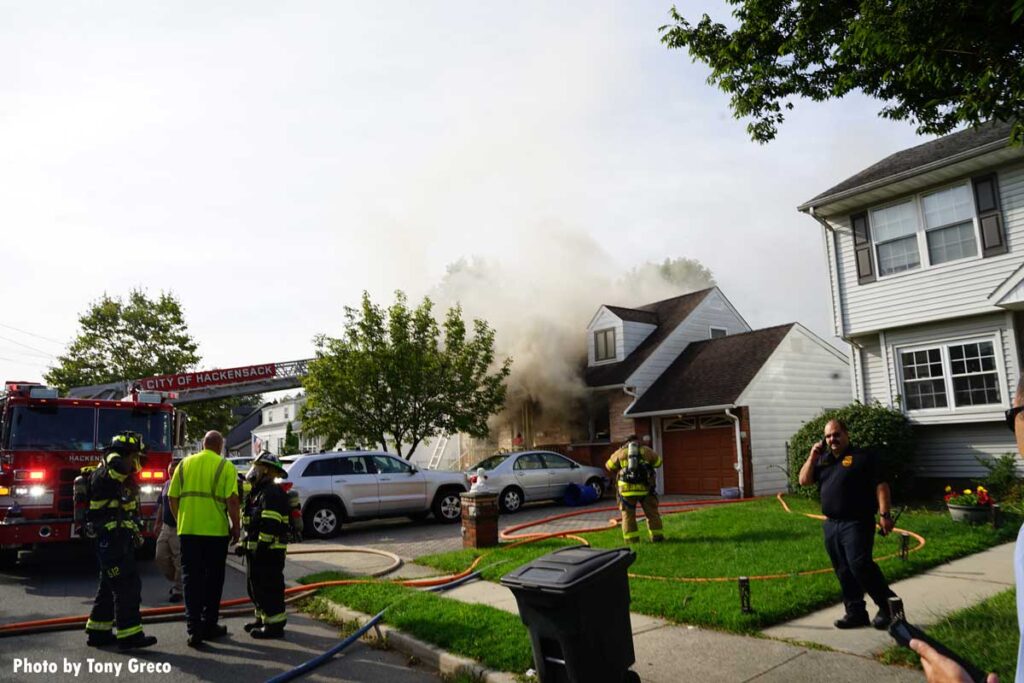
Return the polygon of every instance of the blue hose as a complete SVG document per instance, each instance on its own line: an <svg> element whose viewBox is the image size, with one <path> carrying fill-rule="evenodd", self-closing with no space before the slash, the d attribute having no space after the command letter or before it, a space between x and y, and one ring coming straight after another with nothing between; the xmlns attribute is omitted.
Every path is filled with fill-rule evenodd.
<svg viewBox="0 0 1024 683"><path fill-rule="evenodd" d="M373 617L362 627L330 649L314 658L307 661L292 669L267 680L266 683L285 683L312 671L325 663L331 658L345 649L360 638L371 628L381 620L388 608L388 606ZM480 572L474 572L453 582L425 589L425 592L440 592L451 589L480 577Z"/></svg>

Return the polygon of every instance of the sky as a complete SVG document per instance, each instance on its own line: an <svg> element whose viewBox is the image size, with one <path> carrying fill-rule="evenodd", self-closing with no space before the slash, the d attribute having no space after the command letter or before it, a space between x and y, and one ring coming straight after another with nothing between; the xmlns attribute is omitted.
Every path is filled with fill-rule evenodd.
<svg viewBox="0 0 1024 683"><path fill-rule="evenodd" d="M628 2L175 2L0 2L0 300L0 379L38 380L78 330L77 317L104 293L122 297L134 288L175 293L208 369L311 357L315 334L341 334L343 307L357 305L364 289L385 304L399 288L414 300L436 291L450 263L474 259L502 275L480 285L530 293L521 299L495 296L495 320L511 326L563 289L589 297L573 310L595 311L602 304L637 305L603 283L641 263L683 256L709 267L721 289L753 328L796 321L831 339L829 300L820 227L794 207L887 155L924 141L909 123L881 120L878 102L856 95L831 103L797 102L774 143L758 146L729 112L727 96L705 82L708 68L660 44L658 28L667 23L671 0ZM682 14L729 19L724 2L679 3ZM582 340L589 317L571 316Z"/></svg>

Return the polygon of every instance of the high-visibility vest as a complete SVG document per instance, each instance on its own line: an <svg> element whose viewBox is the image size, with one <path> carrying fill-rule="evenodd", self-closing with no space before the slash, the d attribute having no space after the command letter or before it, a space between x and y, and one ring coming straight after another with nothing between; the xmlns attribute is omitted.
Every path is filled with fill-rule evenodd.
<svg viewBox="0 0 1024 683"><path fill-rule="evenodd" d="M232 495L237 496L237 473L234 465L213 451L205 450L181 460L172 478L167 496L178 499L177 514L177 531L179 535L228 536L227 502Z"/></svg>

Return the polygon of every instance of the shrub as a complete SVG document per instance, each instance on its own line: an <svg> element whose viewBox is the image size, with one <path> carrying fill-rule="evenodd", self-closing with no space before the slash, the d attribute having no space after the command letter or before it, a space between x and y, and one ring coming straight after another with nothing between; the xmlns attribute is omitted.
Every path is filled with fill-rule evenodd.
<svg viewBox="0 0 1024 683"><path fill-rule="evenodd" d="M883 477L891 486L894 498L908 490L914 451L914 437L912 428L903 413L875 402L867 405L856 402L841 408L826 410L803 425L791 438L789 444L789 475L791 488L795 492L815 499L818 495L816 486L802 487L798 484L799 472L814 444L822 440L825 426L829 420L839 419L848 426L851 443L855 446L875 451L880 457Z"/></svg>
<svg viewBox="0 0 1024 683"><path fill-rule="evenodd" d="M1017 456L1012 453L1006 453L998 457L986 459L976 457L976 460L989 472L983 479L975 480L975 484L981 484L996 498L1001 500L1011 497L1011 493L1020 479L1017 474Z"/></svg>

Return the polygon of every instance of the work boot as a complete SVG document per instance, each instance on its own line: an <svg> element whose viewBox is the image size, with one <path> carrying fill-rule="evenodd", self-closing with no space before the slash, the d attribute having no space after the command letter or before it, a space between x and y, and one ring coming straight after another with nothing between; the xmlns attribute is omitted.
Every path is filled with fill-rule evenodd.
<svg viewBox="0 0 1024 683"><path fill-rule="evenodd" d="M204 640L214 640L225 636L229 633L227 627L223 625L213 625L211 626L204 626L202 636Z"/></svg>
<svg viewBox="0 0 1024 683"><path fill-rule="evenodd" d="M878 611L872 621L872 625L875 629L882 630L886 629L892 621L890 611L885 607L881 607Z"/></svg>
<svg viewBox="0 0 1024 683"><path fill-rule="evenodd" d="M279 639L284 638L284 624L268 624L250 631L250 636L257 639Z"/></svg>
<svg viewBox="0 0 1024 683"><path fill-rule="evenodd" d="M120 640L117 647L121 650L135 649L148 647L157 643L157 638L154 636L148 636L141 632Z"/></svg>
<svg viewBox="0 0 1024 683"><path fill-rule="evenodd" d="M168 601L171 603L179 603L183 601L183 596L181 592L176 591L172 588L169 592L169 596Z"/></svg>
<svg viewBox="0 0 1024 683"><path fill-rule="evenodd" d="M258 629L263 626L263 622L259 620L258 620L244 624L243 628L246 633L251 633L254 629Z"/></svg>
<svg viewBox="0 0 1024 683"><path fill-rule="evenodd" d="M111 631L88 631L87 646L94 647L101 647L115 644L117 639Z"/></svg>
<svg viewBox="0 0 1024 683"><path fill-rule="evenodd" d="M192 648L199 648L203 643L203 638L197 633L190 633L187 638L187 645Z"/></svg>
<svg viewBox="0 0 1024 683"><path fill-rule="evenodd" d="M868 626L870 622L867 613L853 615L849 614L845 614L841 619L834 621L834 626L838 629L850 629L864 627Z"/></svg>

